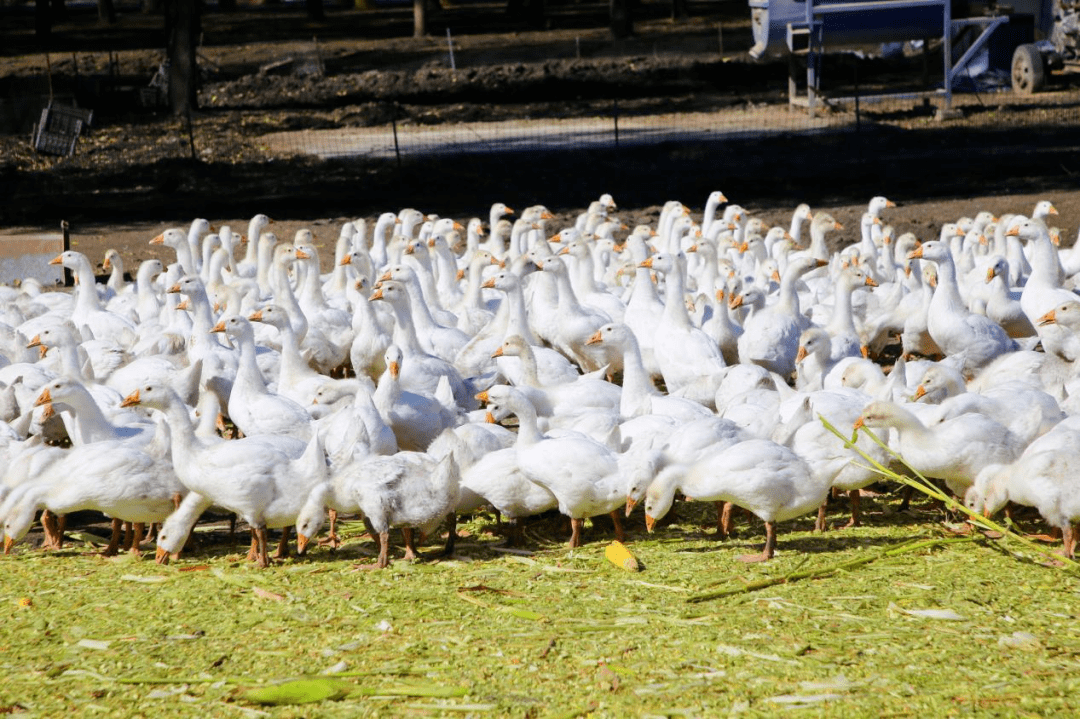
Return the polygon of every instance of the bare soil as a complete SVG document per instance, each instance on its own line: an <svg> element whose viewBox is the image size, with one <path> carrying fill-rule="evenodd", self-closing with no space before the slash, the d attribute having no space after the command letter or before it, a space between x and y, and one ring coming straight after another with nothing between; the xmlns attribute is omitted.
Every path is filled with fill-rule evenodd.
<svg viewBox="0 0 1080 719"><path fill-rule="evenodd" d="M313 224L331 243L339 220L412 205L448 216L482 215L496 199L515 206L542 203L569 218L602 192L612 192L623 207L636 208L630 221L646 221L666 199L679 198L693 207L714 188L777 221L800 200L831 209L854 232L858 209L874 193L904 202L892 219L924 238L944 220L981 209L1028 211L1038 197L1056 201L1070 242L1080 213L1073 190L1080 167L1080 85L1075 74L1057 74L1049 91L1031 99L1005 93L958 96L959 117L936 122L933 106L914 103L861 106L859 131L622 148L576 152L407 158L400 165L382 160L327 161L269 153L260 137L285 130L487 121L602 116L616 107L625 114L691 111L721 113L757 107L763 115L803 112L787 107L787 62L754 63L745 54L752 40L744 1L691 5L691 18L674 24L666 16L670 6L644 1L634 37L614 42L604 27L604 5L579 3L555 6L544 31L507 17L501 4L444 5L427 39L412 39L409 7L365 11L328 9L326 22L310 22L300 9L250 10L204 16L199 110L190 120L139 107L136 98L162 61L161 17L122 11L116 26L99 27L91 14L74 12L55 28L50 58L54 93L95 107L95 121L70 158L35 155L26 138L33 109L8 107L9 133L0 137L0 227L55 228L60 218L72 221L76 247L99 259L106 246L117 246L132 263L151 255L144 243L164 226L182 225L197 216L241 226L257 211L277 217L279 236ZM44 55L37 51L30 17L7 16L0 37L0 98L48 93ZM921 59L864 59L845 54L828 57L823 75L832 94L850 94L856 77L863 92L917 87ZM851 120L852 108L837 105L828 112ZM455 69L451 69L445 28L451 28Z"/></svg>

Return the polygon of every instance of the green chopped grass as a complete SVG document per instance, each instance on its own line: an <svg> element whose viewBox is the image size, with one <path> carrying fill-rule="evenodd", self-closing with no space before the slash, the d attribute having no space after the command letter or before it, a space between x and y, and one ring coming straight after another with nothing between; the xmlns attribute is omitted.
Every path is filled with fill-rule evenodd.
<svg viewBox="0 0 1080 719"><path fill-rule="evenodd" d="M212 532L199 548L169 566L155 565L151 556L107 559L89 555L89 543L52 553L22 547L0 561L4 580L0 587L0 710L21 709L38 716L316 716L720 716L733 712L762 717L794 711L811 716L1075 715L1080 704L1080 578L1071 570L1046 566L1046 557L1008 538L956 537L942 525L942 513L918 497L907 513L893 496L864 497L864 527L815 534L812 516L780 525L777 557L766 564L742 565L734 557L761 549L763 526L742 520L733 540L712 538L713 507L680 503L674 523L647 535L636 517L627 545L647 569L631 575L604 559L610 524L598 519L582 549L566 550L559 520L545 520L528 528L530 556L498 551L489 517L463 522L457 557L437 560L434 543L423 548L430 558L410 565L397 558L387 571L368 570L375 547L357 531L337 553L320 547L261 571L244 561L245 541L234 549ZM324 687L329 698L314 704L263 705L246 700L244 694L293 680L333 680L295 685L303 698ZM845 523L846 502L830 511L830 524Z"/></svg>

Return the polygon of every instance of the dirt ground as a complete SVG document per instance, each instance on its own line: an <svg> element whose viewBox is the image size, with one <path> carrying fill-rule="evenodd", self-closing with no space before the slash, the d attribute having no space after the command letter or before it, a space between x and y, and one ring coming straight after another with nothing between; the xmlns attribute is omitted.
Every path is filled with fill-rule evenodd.
<svg viewBox="0 0 1080 719"><path fill-rule="evenodd" d="M1062 246L1072 246L1080 229L1080 189L974 197L961 199L932 200L893 195L885 194L898 203L898 207L887 210L883 217L901 233L911 231L923 241L936 238L942 224L986 209L998 215L1006 212L1029 214L1038 200L1050 199L1059 213L1052 223L1061 230ZM168 227L185 227L192 218L174 217L152 222L77 225L72 228L72 248L86 254L101 273L105 251L111 247L121 252L127 270L132 274L142 260L157 258L168 262L175 261L162 247L149 245L149 240ZM270 228L280 239L290 240L300 228L311 229L316 237L324 272L331 268L334 246L341 223L356 217L313 217L276 220ZM827 210L846 227L829 237L835 249L859 240L859 221L867 203L852 204L813 206L814 211ZM750 197L744 198L724 188L732 201L737 202L770 224L788 225L794 205L762 204ZM629 227L642 223L655 225L660 209L658 205L620 209L616 215ZM553 232L564 226L572 225L577 212L583 211L592 197L582 197L580 206L574 210L560 212L550 224ZM208 217L217 226L226 224L245 233L248 218L237 217ZM681 198L699 217L705 197ZM14 233L56 229L23 226L11 228ZM470 213L452 215L461 220L468 220ZM478 207L474 214L485 217L487 213ZM499 197L490 197L490 202L498 201Z"/></svg>
<svg viewBox="0 0 1080 719"><path fill-rule="evenodd" d="M669 5L644 1L633 38L613 42L604 26L603 5L555 5L544 31L506 17L503 4L444 4L428 38L411 39L408 7L366 11L330 9L324 22L310 22L300 10L205 15L201 61L200 109L190 122L136 106L134 99L162 60L160 17L123 11L116 26L100 27L90 15L75 13L53 30L52 79L57 96L100 102L94 122L70 158L53 158L32 152L24 126L0 136L0 228L6 233L55 228L61 218L71 220L74 246L99 263L106 247L117 247L131 266L153 254L145 242L166 226L185 225L196 216L245 228L248 216L260 211L277 218L276 233L287 239L300 225L314 228L329 248L341 220L411 206L453 217L484 215L491 202L548 205L564 223L603 191L616 195L628 224L654 219L660 203L677 197L696 210L713 188L778 223L800 200L829 209L849 228L841 241L855 238L859 208L875 193L903 203L889 219L925 239L944 221L982 209L1028 211L1037 199L1048 196L1059 206L1067 244L1074 238L1080 212L1075 188L1080 156L1075 130L1080 114L1080 85L1075 74L1058 74L1048 92L1031 99L1006 93L958 96L959 116L937 123L932 105L862 106L860 134L757 139L694 147L669 146L575 153L413 159L399 166L360 159L343 162L270 156L260 138L274 131L418 123L422 124L594 116L607 112L614 100L626 114L684 111L717 112L760 106L762 113L789 113L786 62L751 63L749 15L743 0L691 5L691 18L677 24L668 19ZM835 94L849 94L851 77L866 90L910 87L921 59L904 57L888 61L845 54L828 58L823 72ZM0 32L0 95L48 87L46 75L26 17L16 16ZM451 69L445 29L451 28L455 69ZM851 106L836 106L831 113L851 117Z"/></svg>

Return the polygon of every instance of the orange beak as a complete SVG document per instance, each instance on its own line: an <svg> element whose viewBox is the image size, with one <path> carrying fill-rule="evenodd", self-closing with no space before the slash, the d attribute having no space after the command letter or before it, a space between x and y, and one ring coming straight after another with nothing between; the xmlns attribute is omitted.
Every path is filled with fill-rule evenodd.
<svg viewBox="0 0 1080 719"><path fill-rule="evenodd" d="M169 562L169 555L167 551L162 548L158 547L155 553L155 563L162 565L167 565Z"/></svg>
<svg viewBox="0 0 1080 719"><path fill-rule="evenodd" d="M865 426L864 422L864 418L860 416L853 425L853 430L856 431L864 427Z"/></svg>
<svg viewBox="0 0 1080 719"><path fill-rule="evenodd" d="M136 405L140 403L140 391L137 389L123 399L120 406L124 408Z"/></svg>
<svg viewBox="0 0 1080 719"><path fill-rule="evenodd" d="M8 536L6 536L4 540L4 554L9 555L15 543L14 539Z"/></svg>
<svg viewBox="0 0 1080 719"><path fill-rule="evenodd" d="M801 362L809 355L805 347L805 346L800 345L797 354L796 359L796 363Z"/></svg>
<svg viewBox="0 0 1080 719"><path fill-rule="evenodd" d="M1015 226L1007 230L1005 234L1007 236L1019 236L1020 232L1019 231L1019 226Z"/></svg>
<svg viewBox="0 0 1080 719"><path fill-rule="evenodd" d="M648 258L640 263L638 267L648 268L652 268L653 264L653 258Z"/></svg>
<svg viewBox="0 0 1080 719"><path fill-rule="evenodd" d="M650 533L653 532L656 520L653 516L646 514L645 522L647 531Z"/></svg>
<svg viewBox="0 0 1080 719"><path fill-rule="evenodd" d="M52 402L50 390L46 388L40 395L37 399L34 404L35 407L50 403Z"/></svg>
<svg viewBox="0 0 1080 719"><path fill-rule="evenodd" d="M735 309L743 305L744 299L743 294L732 296L729 300L729 306L731 309Z"/></svg>
<svg viewBox="0 0 1080 719"><path fill-rule="evenodd" d="M301 249L297 249L295 255L296 259L310 259L312 256L305 252Z"/></svg>
<svg viewBox="0 0 1080 719"><path fill-rule="evenodd" d="M483 391L474 396L476 400L483 402L489 402L489 396L487 391Z"/></svg>
<svg viewBox="0 0 1080 719"><path fill-rule="evenodd" d="M1038 325L1043 326L1050 324L1056 323L1056 310L1050 310L1038 319Z"/></svg>
<svg viewBox="0 0 1080 719"><path fill-rule="evenodd" d="M485 422L489 424L497 424L496 420L492 412L489 411L485 413Z"/></svg>
<svg viewBox="0 0 1080 719"><path fill-rule="evenodd" d="M920 246L915 248L910 254L909 252L908 259L918 259L923 257L923 248L920 244Z"/></svg>
<svg viewBox="0 0 1080 719"><path fill-rule="evenodd" d="M918 400L925 396L927 392L924 385L920 384L917 388L913 396L913 400Z"/></svg>
<svg viewBox="0 0 1080 719"><path fill-rule="evenodd" d="M225 326L224 321L219 321L211 330L211 332L225 332Z"/></svg>
<svg viewBox="0 0 1080 719"><path fill-rule="evenodd" d="M62 264L63 258L62 254L58 255L49 262L50 265L58 264Z"/></svg>
<svg viewBox="0 0 1080 719"><path fill-rule="evenodd" d="M149 241L149 243L153 245L158 244L164 244L163 234L160 234Z"/></svg>
<svg viewBox="0 0 1080 719"><path fill-rule="evenodd" d="M261 309L251 314L248 318L250 322L251 321L255 321L260 322L263 320L263 315Z"/></svg>
<svg viewBox="0 0 1080 719"><path fill-rule="evenodd" d="M391 273L388 271L378 278L378 282L388 281L392 279Z"/></svg>
<svg viewBox="0 0 1080 719"><path fill-rule="evenodd" d="M397 362L391 362L388 367L388 369L392 378L397 379L399 376L400 370L399 366Z"/></svg>
<svg viewBox="0 0 1080 719"><path fill-rule="evenodd" d="M588 339L585 344L590 345L604 342L601 333L598 329L593 335L591 335Z"/></svg>
<svg viewBox="0 0 1080 719"><path fill-rule="evenodd" d="M378 288L369 298L369 301L371 301L383 299L383 293L382 288Z"/></svg>
<svg viewBox="0 0 1080 719"><path fill-rule="evenodd" d="M868 276L865 279L865 285L869 287L877 287L878 284L872 277Z"/></svg>
<svg viewBox="0 0 1080 719"><path fill-rule="evenodd" d="M40 335L35 335L30 342L26 347L31 348L39 346L42 346L42 341L41 343Z"/></svg>
<svg viewBox="0 0 1080 719"><path fill-rule="evenodd" d="M495 283L494 278L490 278L484 282L481 287L485 289L495 289Z"/></svg>
<svg viewBox="0 0 1080 719"><path fill-rule="evenodd" d="M110 260L107 256L103 262L102 266L104 270L108 270L111 268L111 264Z"/></svg>
<svg viewBox="0 0 1080 719"><path fill-rule="evenodd" d="M342 259L339 264L342 265L349 265L352 263L351 254L346 254Z"/></svg>
<svg viewBox="0 0 1080 719"><path fill-rule="evenodd" d="M986 284L992 281L996 275L996 268L991 267L987 272L986 279Z"/></svg>
<svg viewBox="0 0 1080 719"><path fill-rule="evenodd" d="M307 546L310 540L307 536L297 533L296 537L297 543L297 550L298 554L305 554Z"/></svg>
<svg viewBox="0 0 1080 719"><path fill-rule="evenodd" d="M491 358L495 358L499 357L504 356L504 354L502 346L500 346L496 351L492 353Z"/></svg>
<svg viewBox="0 0 1080 719"><path fill-rule="evenodd" d="M638 501L631 497L627 497L625 509L625 516L629 517Z"/></svg>
<svg viewBox="0 0 1080 719"><path fill-rule="evenodd" d="M166 291L168 293L180 293L181 291L180 285L177 283L168 288Z"/></svg>

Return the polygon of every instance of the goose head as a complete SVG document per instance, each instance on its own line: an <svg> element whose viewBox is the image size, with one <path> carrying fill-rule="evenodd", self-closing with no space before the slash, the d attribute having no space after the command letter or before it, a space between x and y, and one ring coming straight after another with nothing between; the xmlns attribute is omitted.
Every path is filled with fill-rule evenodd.
<svg viewBox="0 0 1080 719"><path fill-rule="evenodd" d="M400 348L393 344L390 344L384 353L384 360L390 377L395 380L399 379L403 358L403 354Z"/></svg>
<svg viewBox="0 0 1080 719"><path fill-rule="evenodd" d="M882 196L874 196L868 204L868 212L876 217L886 208L896 207L896 203Z"/></svg>
<svg viewBox="0 0 1080 719"><path fill-rule="evenodd" d="M249 322L259 322L270 325L280 330L291 327L287 312L282 307L275 305L268 305L253 313L247 317Z"/></svg>
<svg viewBox="0 0 1080 719"><path fill-rule="evenodd" d="M498 347L492 355L492 358L506 356L519 357L532 350L520 335L513 335L506 338L500 347Z"/></svg>
<svg viewBox="0 0 1080 719"><path fill-rule="evenodd" d="M914 250L908 255L908 259L921 259L937 263L951 260L951 254L947 245L939 240L934 240L922 244Z"/></svg>
<svg viewBox="0 0 1080 719"><path fill-rule="evenodd" d="M396 281L391 280L379 283L374 292L368 299L372 301L377 300L382 300L388 302L393 306L399 306L408 303L408 295L404 285Z"/></svg>
<svg viewBox="0 0 1080 719"><path fill-rule="evenodd" d="M831 338L825 330L817 327L812 327L802 332L800 336L798 352L796 358L796 363L801 363L808 357L812 356L824 361L828 360L831 349Z"/></svg>
<svg viewBox="0 0 1080 719"><path fill-rule="evenodd" d="M149 241L150 245L164 245L175 250L182 245L186 245L188 241L188 234L181 229L171 228L166 230Z"/></svg>
<svg viewBox="0 0 1080 719"><path fill-rule="evenodd" d="M1040 317L1036 323L1040 326L1044 326L1052 324L1058 324L1070 330L1077 331L1080 327L1080 300L1067 300Z"/></svg>
<svg viewBox="0 0 1080 719"><path fill-rule="evenodd" d="M243 317L238 315L231 315L220 320L211 330L211 332L223 332L231 339L246 340L254 343L254 331L249 321Z"/></svg>
<svg viewBox="0 0 1080 719"><path fill-rule="evenodd" d="M77 270L81 268L92 269L89 259L83 254L72 250L68 250L59 254L48 263L51 265L58 264L70 270Z"/></svg>

